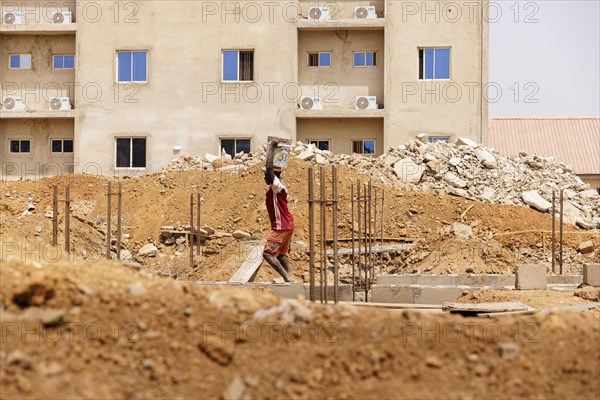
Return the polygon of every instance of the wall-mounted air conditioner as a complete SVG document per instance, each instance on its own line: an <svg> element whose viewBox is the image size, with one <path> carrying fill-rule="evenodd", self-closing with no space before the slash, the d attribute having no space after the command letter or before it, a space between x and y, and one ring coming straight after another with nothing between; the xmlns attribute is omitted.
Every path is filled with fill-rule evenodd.
<svg viewBox="0 0 600 400"><path fill-rule="evenodd" d="M14 12L4 12L3 15L3 23L11 25L24 24L26 23L25 17L22 12L16 11L12 11Z"/></svg>
<svg viewBox="0 0 600 400"><path fill-rule="evenodd" d="M320 97L301 97L300 107L305 110L321 110L323 109L323 105Z"/></svg>
<svg viewBox="0 0 600 400"><path fill-rule="evenodd" d="M68 97L59 97L55 98L51 98L49 101L49 110L55 111L62 110L69 110L71 109L70 100Z"/></svg>
<svg viewBox="0 0 600 400"><path fill-rule="evenodd" d="M309 10L308 17L310 20L317 21L321 21L321 22L327 19L329 19L330 11L329 7L318 7L314 6L316 7L310 7Z"/></svg>
<svg viewBox="0 0 600 400"><path fill-rule="evenodd" d="M356 7L355 10L354 15L356 19L368 19L377 18L376 6L359 6L361 7Z"/></svg>
<svg viewBox="0 0 600 400"><path fill-rule="evenodd" d="M72 13L69 11L61 11L53 13L52 19L52 23L60 24L67 23L72 23Z"/></svg>
<svg viewBox="0 0 600 400"><path fill-rule="evenodd" d="M355 106L356 110L377 109L378 109L377 100L376 96L357 96L355 100Z"/></svg>
<svg viewBox="0 0 600 400"><path fill-rule="evenodd" d="M6 97L3 102L2 105L3 105L3 109L9 111L21 111L25 110L25 105L24 101L22 97L14 96L10 96L12 97Z"/></svg>

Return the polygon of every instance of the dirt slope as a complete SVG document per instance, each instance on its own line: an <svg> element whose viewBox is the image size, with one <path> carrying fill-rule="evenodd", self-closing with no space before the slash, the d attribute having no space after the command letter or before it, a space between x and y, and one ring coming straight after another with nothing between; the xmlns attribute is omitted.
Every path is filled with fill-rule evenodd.
<svg viewBox="0 0 600 400"><path fill-rule="evenodd" d="M386 192L385 236L418 244L411 252L386 254L381 270L386 271L436 273L505 273L512 270L514 263L523 262L550 263L550 234L533 233L503 234L528 230L551 229L550 217L527 208L474 202L450 195L439 195L435 192L406 192L390 188L376 181L375 187ZM259 237L266 237L269 227L264 201L265 185L258 165L238 174L210 171L171 172L121 180L123 187L123 232L130 235L125 245L135 256L142 245L152 242L158 245L160 252L157 258L139 259L149 271L171 274L186 279L209 280L220 274L214 270L219 268L221 252L238 253L239 247L232 238L225 237L208 242L195 269L189 270L187 251L177 253L173 247L163 247L159 242L159 228L163 225L181 226L189 223L189 197L191 192L202 192L202 223L229 234L239 228ZM0 233L5 241L10 239L18 244L25 240L31 240L43 246L51 242L51 219L44 216L44 212L51 210L52 184L59 184L62 199L65 183L71 184L72 236L74 253L90 261L98 260L105 254L104 243L106 227L106 192L107 178L78 175L71 175L37 181L3 182L0 194ZM295 244L292 259L296 265L297 275L307 278L308 258L305 253L308 240L307 184L308 164L294 158L283 177L290 191L290 207L296 221ZM567 225L565 239L565 272L580 272L582 262L600 261L600 234ZM339 220L340 238L351 237L350 202L350 184L357 179L356 171L340 165L339 177L340 207ZM455 222L469 225L473 231L472 238L458 238L451 231ZM579 244L592 239L596 251L586 255L578 254ZM273 274L266 268L261 268L258 281L271 281ZM22 215L30 200L36 206L31 215ZM113 198L113 229L116 225L116 198ZM342 270L349 271L349 260L343 259ZM59 244L63 243L62 220L61 225ZM65 207L61 203L60 214Z"/></svg>

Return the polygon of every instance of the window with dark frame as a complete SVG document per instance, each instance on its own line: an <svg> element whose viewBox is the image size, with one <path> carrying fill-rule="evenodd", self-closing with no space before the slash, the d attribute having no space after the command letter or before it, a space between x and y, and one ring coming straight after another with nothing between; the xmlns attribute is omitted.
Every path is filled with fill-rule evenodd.
<svg viewBox="0 0 600 400"><path fill-rule="evenodd" d="M250 82L254 80L254 50L223 50L222 80L226 82Z"/></svg>
<svg viewBox="0 0 600 400"><path fill-rule="evenodd" d="M30 153L31 151L31 141L29 140L10 140L10 153Z"/></svg>
<svg viewBox="0 0 600 400"><path fill-rule="evenodd" d="M232 157L241 152L246 153L246 154L250 153L251 143L251 139L221 139L221 143L220 148Z"/></svg>
<svg viewBox="0 0 600 400"><path fill-rule="evenodd" d="M54 153L72 153L73 151L73 140L69 139L53 139L51 142L51 152Z"/></svg>
<svg viewBox="0 0 600 400"><path fill-rule="evenodd" d="M116 168L146 168L146 138L116 138Z"/></svg>
<svg viewBox="0 0 600 400"><path fill-rule="evenodd" d="M316 148L323 151L328 151L330 148L330 141L328 140L311 140L310 139L309 144L315 145Z"/></svg>

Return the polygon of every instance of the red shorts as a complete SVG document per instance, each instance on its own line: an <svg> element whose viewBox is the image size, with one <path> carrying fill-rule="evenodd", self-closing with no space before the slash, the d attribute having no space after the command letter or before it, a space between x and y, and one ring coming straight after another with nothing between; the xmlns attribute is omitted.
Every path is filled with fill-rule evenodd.
<svg viewBox="0 0 600 400"><path fill-rule="evenodd" d="M268 237L267 242L264 249L264 253L275 256L283 255L287 255L289 252L293 233L293 229L289 230L284 230L278 231L272 230Z"/></svg>

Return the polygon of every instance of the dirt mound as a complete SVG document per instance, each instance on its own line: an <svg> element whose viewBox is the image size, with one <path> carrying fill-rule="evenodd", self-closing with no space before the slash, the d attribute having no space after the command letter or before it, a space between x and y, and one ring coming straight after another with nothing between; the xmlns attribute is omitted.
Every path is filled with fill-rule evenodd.
<svg viewBox="0 0 600 400"><path fill-rule="evenodd" d="M301 300L280 300L271 295L244 289L216 289L181 283L103 262L94 264L62 263L43 266L19 263L3 264L0 270L0 314L3 343L0 352L0 385L5 398L172 398L176 397L301 399L332 398L482 398L486 397L597 398L600 393L600 327L593 313L575 313L483 319L356 308L349 305L312 305ZM294 363L284 363L293 354Z"/></svg>
<svg viewBox="0 0 600 400"><path fill-rule="evenodd" d="M245 258L244 245L227 235L240 228L258 238L266 237L269 226L264 200L265 186L259 164L244 170L168 172L136 178L122 179L123 197L123 245L146 270L190 280L227 280ZM550 217L527 208L476 202L460 197L432 192L406 192L375 181L377 191L386 190L385 237L391 239L383 244L413 243L417 246L409 252L392 252L384 254L378 270L407 272L460 273L471 269L475 272L507 272L514 263L550 263L550 234L539 231L552 229ZM106 192L107 178L84 175L68 175L37 181L7 182L3 184L0 202L0 233L17 247L13 252L18 259L35 257L53 262L62 257L86 260L92 262L104 259L107 222L106 207ZM283 177L290 191L290 208L296 219L295 239L291 257L298 277L308 280L308 258L306 254L308 239L307 177L310 164L293 158ZM190 270L186 245L166 245L159 240L160 226L184 226L189 223L189 205L191 192L202 194L202 225L207 225L224 234L206 242L194 268ZM600 261L600 234L567 225L565 239L565 272L581 272L581 263ZM50 247L52 233L52 185L59 184L60 198L64 199L64 185L71 184L71 221L72 255L54 254L61 251ZM340 166L338 174L340 204L338 225L342 239L351 237L351 223L350 184L360 177L351 166ZM138 256L138 249L151 242L159 249L155 257ZM269 268L261 268L256 280L270 282L274 276ZM580 242L592 240L595 251L584 255L579 252ZM64 203L59 210L59 247L63 244ZM473 235L458 238L454 224L467 225ZM350 276L350 260L342 258L342 280ZM112 228L116 229L116 198L113 198ZM36 247L31 255L24 246L25 241ZM342 241L341 247L350 247L349 241ZM31 202L33 210L24 215ZM382 226L378 217L377 226Z"/></svg>

